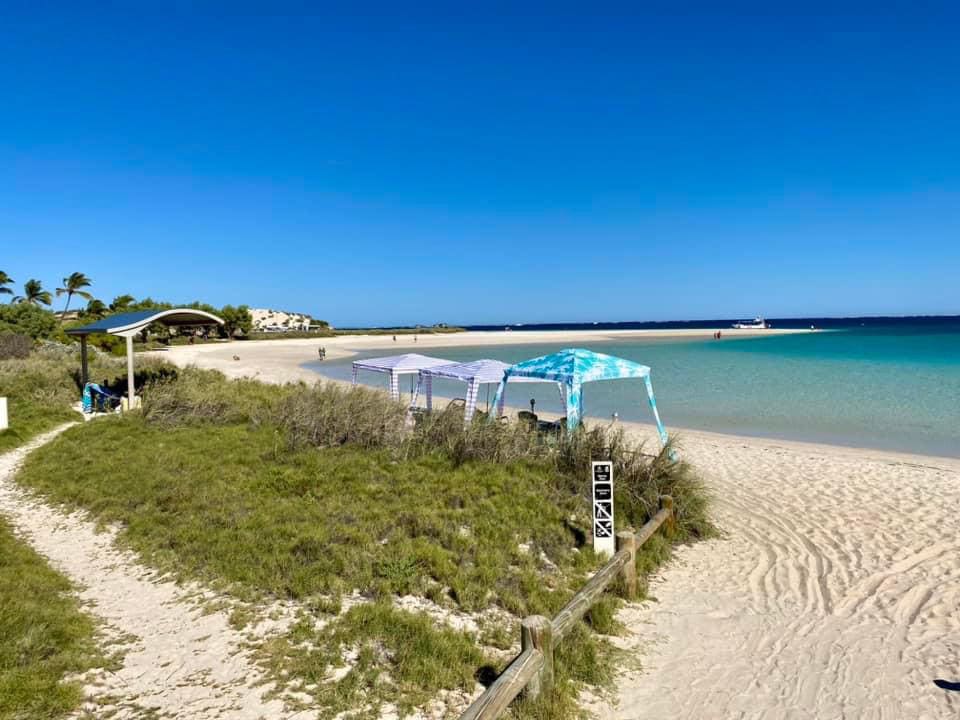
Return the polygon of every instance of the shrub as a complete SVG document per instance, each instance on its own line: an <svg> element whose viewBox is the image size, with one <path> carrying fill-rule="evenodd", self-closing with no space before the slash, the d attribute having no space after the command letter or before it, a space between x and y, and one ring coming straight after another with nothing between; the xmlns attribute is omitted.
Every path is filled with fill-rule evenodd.
<svg viewBox="0 0 960 720"><path fill-rule="evenodd" d="M12 333L8 334L0 334L0 360L17 359L22 359L29 356L34 346L34 342L29 336L21 334Z"/></svg>
<svg viewBox="0 0 960 720"><path fill-rule="evenodd" d="M53 312L28 303L0 304L0 333L14 333L26 335L33 339L52 338L61 334L57 318Z"/></svg>
<svg viewBox="0 0 960 720"><path fill-rule="evenodd" d="M151 382L147 383L143 396L143 417L150 423L167 427L205 423L224 424L264 421L272 415L272 409L278 401L277 394L284 390L248 379L230 380L217 371L189 368L184 370L162 373L158 372Z"/></svg>
<svg viewBox="0 0 960 720"><path fill-rule="evenodd" d="M406 410L402 404L392 400L378 391L362 387L345 387L331 383L318 383L311 387L304 384L288 386L286 395L277 409L276 418L277 424L286 430L292 445L311 445L319 447L333 447L343 445L351 445L363 448L399 448L404 439Z"/></svg>
<svg viewBox="0 0 960 720"><path fill-rule="evenodd" d="M543 438L523 424L515 423L492 423L479 416L468 427L464 426L462 408L449 407L444 410L423 418L407 442L406 452L409 457L426 453L439 452L451 459L457 465L472 461L489 461L501 463L542 459L548 456L552 450Z"/></svg>

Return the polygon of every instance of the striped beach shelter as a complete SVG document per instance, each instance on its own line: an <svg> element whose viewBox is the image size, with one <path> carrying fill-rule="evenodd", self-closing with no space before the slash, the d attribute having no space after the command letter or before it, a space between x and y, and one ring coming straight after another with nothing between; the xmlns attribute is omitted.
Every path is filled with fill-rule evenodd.
<svg viewBox="0 0 960 720"><path fill-rule="evenodd" d="M507 382L521 377L551 380L562 384L566 390L566 417L567 429L572 431L579 425L582 415L582 385L587 382L615 379L636 378L644 381L649 403L661 441L666 445L668 436L659 416L650 376L651 368L632 361L583 349L566 349L558 352L524 361L507 368L497 390L494 403L498 415L502 414Z"/></svg>
<svg viewBox="0 0 960 720"><path fill-rule="evenodd" d="M400 397L399 385L400 375L417 375L424 370L443 365L452 365L451 361L422 355L414 353L361 360L352 362L352 382L356 386L359 370L385 373L389 373L389 392L392 399L399 401Z"/></svg>
<svg viewBox="0 0 960 720"><path fill-rule="evenodd" d="M426 397L426 406L428 410L432 410L432 380L438 377L462 381L467 384L467 391L465 399L465 423L469 425L475 412L480 386L500 383L503 379L505 372L511 367L508 363L488 358L469 362L438 366L421 371L421 377ZM531 382L552 382L541 378L518 377L514 379ZM561 385L561 402L563 400Z"/></svg>

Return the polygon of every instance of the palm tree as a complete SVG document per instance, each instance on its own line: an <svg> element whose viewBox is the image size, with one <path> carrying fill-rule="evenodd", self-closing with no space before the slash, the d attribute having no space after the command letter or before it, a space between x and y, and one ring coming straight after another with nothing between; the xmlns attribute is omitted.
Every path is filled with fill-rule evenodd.
<svg viewBox="0 0 960 720"><path fill-rule="evenodd" d="M8 276L4 271L0 271L0 294L7 294L12 295L13 291L6 287L6 285L13 283L13 279Z"/></svg>
<svg viewBox="0 0 960 720"><path fill-rule="evenodd" d="M24 295L14 297L11 302L25 303L35 305L43 304L49 306L52 302L52 296L50 292L43 290L41 282L35 279L30 279L24 285Z"/></svg>
<svg viewBox="0 0 960 720"><path fill-rule="evenodd" d="M83 316L95 319L101 319L107 314L108 310L107 306L99 299L91 299L87 304L85 309L80 312Z"/></svg>
<svg viewBox="0 0 960 720"><path fill-rule="evenodd" d="M111 311L119 313L126 312L132 304L136 302L135 298L128 294L115 297L108 307Z"/></svg>
<svg viewBox="0 0 960 720"><path fill-rule="evenodd" d="M66 294L67 298L65 306L62 315L66 314L68 308L73 295L77 295L89 301L92 299L92 295L82 289L91 285L93 282L82 273L78 272L74 272L68 277L63 279L63 286L56 290L57 297Z"/></svg>

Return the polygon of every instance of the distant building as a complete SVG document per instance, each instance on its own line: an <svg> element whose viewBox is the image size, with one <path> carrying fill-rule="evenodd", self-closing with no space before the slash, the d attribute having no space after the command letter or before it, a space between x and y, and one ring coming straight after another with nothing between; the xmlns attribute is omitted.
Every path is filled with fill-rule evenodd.
<svg viewBox="0 0 960 720"><path fill-rule="evenodd" d="M329 328L325 322L314 320L310 315L303 313L297 313L278 310L255 308L251 308L250 312L253 320L253 328L254 332L278 333L315 331Z"/></svg>

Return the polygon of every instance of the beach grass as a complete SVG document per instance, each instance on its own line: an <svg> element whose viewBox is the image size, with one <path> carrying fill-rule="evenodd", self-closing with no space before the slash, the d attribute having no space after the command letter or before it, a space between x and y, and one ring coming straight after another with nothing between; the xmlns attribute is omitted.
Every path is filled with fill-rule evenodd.
<svg viewBox="0 0 960 720"><path fill-rule="evenodd" d="M80 426L29 456L17 480L57 501L91 510L99 521L123 525L122 537L153 566L226 588L247 600L267 596L298 599L358 591L372 598L411 594L439 597L445 593L460 610L478 611L491 599L514 614L555 613L563 597L555 590L582 582L582 573L594 566L591 548L577 548L577 536L567 525L568 516L579 509L579 499L559 496L546 472L528 465L504 466L474 463L457 467L439 455L398 462L388 454L351 448L291 451L275 428L234 425L166 429L155 427L135 416ZM545 585L540 574L546 562L571 576ZM133 467L114 460L133 452Z"/></svg>
<svg viewBox="0 0 960 720"><path fill-rule="evenodd" d="M71 404L79 398L79 392L71 375L68 360L34 357L24 359L11 359L0 361L0 396L7 398L9 428L0 432L0 452L8 451L65 422L78 419L77 414L71 410Z"/></svg>
<svg viewBox="0 0 960 720"><path fill-rule="evenodd" d="M0 432L0 453L6 452L15 448L35 437L56 427L61 424L79 419L78 414L68 407L52 407L48 405L18 398L8 399L8 414L10 425L6 430Z"/></svg>
<svg viewBox="0 0 960 720"><path fill-rule="evenodd" d="M333 622L318 630L313 618L304 618L286 635L267 642L261 652L274 674L297 678L302 692L307 693L322 708L321 717L377 717L384 703L396 707L402 717L431 700L440 689L471 692L475 683L475 670L485 663L484 654L470 635L437 624L424 614L405 611L381 601L352 607ZM326 682L332 669L343 673L339 682Z"/></svg>
<svg viewBox="0 0 960 720"><path fill-rule="evenodd" d="M0 720L19 720L23 718L57 718L66 716L78 707L83 697L79 683L65 681L65 676L82 673L106 663L96 646L94 622L80 610L78 602L71 594L71 585L64 577L50 568L43 559L13 534L9 526L0 519L0 655Z"/></svg>

